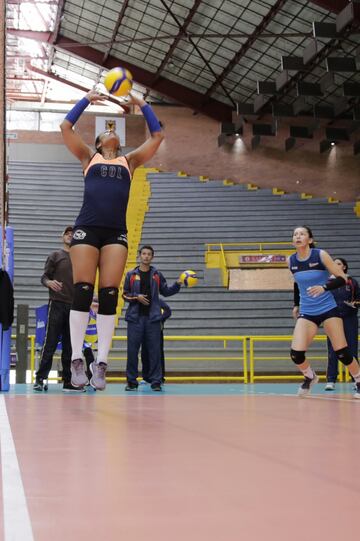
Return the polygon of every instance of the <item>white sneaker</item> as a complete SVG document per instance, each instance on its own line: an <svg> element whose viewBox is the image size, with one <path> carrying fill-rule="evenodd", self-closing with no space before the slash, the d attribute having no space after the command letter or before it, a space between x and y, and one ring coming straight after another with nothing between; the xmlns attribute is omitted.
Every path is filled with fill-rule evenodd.
<svg viewBox="0 0 360 541"><path fill-rule="evenodd" d="M94 389L99 390L105 390L106 386L106 377L107 363L102 362L98 363L93 361L90 365L90 369L92 376L90 380L90 384Z"/></svg>
<svg viewBox="0 0 360 541"><path fill-rule="evenodd" d="M354 395L353 394L353 398L358 399L360 399L360 383L355 383L356 387L356 391Z"/></svg>
<svg viewBox="0 0 360 541"><path fill-rule="evenodd" d="M335 383L333 382L327 382L325 387L325 391L331 391L335 390Z"/></svg>
<svg viewBox="0 0 360 541"><path fill-rule="evenodd" d="M297 393L299 397L303 397L308 395L311 391L311 387L317 383L318 383L319 379L319 378L314 371L314 376L313 378L309 378L305 376L304 377L304 381L299 388Z"/></svg>
<svg viewBox="0 0 360 541"><path fill-rule="evenodd" d="M80 358L79 359L75 359L71 361L71 384L75 387L83 387L88 384L88 378L86 374L85 369L84 361Z"/></svg>

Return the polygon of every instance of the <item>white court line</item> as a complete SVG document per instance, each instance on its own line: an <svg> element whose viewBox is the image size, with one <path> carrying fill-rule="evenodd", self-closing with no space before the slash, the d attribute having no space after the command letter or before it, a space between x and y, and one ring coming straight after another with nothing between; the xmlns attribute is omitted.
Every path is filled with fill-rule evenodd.
<svg viewBox="0 0 360 541"><path fill-rule="evenodd" d="M28 508L15 447L9 420L7 413L5 400L4 396L0 394L0 440L1 462L2 488L4 523L4 541L34 541Z"/></svg>
<svg viewBox="0 0 360 541"><path fill-rule="evenodd" d="M292 397L303 401L306 400L312 399L335 402L343 402L354 403L358 402L360 405L360 400L352 398L345 398L341 397L338 395L327 396L317 395L313 395L311 394L306 396L300 397L295 394L285 394L287 393L278 394L274 393L274 395L278 396L287 397Z"/></svg>
<svg viewBox="0 0 360 541"><path fill-rule="evenodd" d="M360 403L360 399L354 399L349 394L349 398L342 397L336 394L330 395L315 395L311 394L306 396L299 397L297 394L289 393L279 393L273 392L259 391L257 392L251 393L251 396L259 396L257 395L265 396L269 396L288 397L304 401L305 400L313 399L326 401L337 402Z"/></svg>

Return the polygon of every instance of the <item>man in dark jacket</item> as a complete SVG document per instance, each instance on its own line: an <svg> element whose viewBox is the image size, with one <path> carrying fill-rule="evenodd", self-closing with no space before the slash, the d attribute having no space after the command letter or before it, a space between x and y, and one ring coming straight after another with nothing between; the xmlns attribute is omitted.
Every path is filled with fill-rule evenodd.
<svg viewBox="0 0 360 541"><path fill-rule="evenodd" d="M164 325L167 319L171 318L172 312L170 307L161 297L159 300L161 312L161 320L160 343L160 354L162 374L162 383L165 383L165 364L164 341ZM144 340L141 346L141 353L142 373L143 383L149 383L149 354L146 342L146 340Z"/></svg>
<svg viewBox="0 0 360 541"><path fill-rule="evenodd" d="M49 296L48 315L45 339L41 354L40 366L36 374L36 380L33 389L40 393L44 388L44 382L48 377L52 364L53 356L56 350L60 337L62 344L62 353L61 357L63 372L63 391L67 392L71 391L78 392L83 390L71 386L71 373L70 369L71 359L71 345L69 320L70 310L73 298L73 283L72 268L69 251L73 233L73 228L69 225L64 231L62 236L63 244L62 248L51 253L47 259L41 281L42 284L49 289Z"/></svg>
<svg viewBox="0 0 360 541"><path fill-rule="evenodd" d="M360 290L359 285L356 279L349 277L347 284L331 291L337 304L339 314L343 321L345 335L347 344L351 353L354 358L358 359L358 333L359 329L358 316L358 312L360 297ZM338 360L331 343L327 338L328 354L327 381L325 388L326 391L333 391L338 377ZM334 259L335 263L342 269L344 273L348 274L348 264L345 258L339 257Z"/></svg>
<svg viewBox="0 0 360 541"><path fill-rule="evenodd" d="M143 246L139 251L140 265L126 274L123 296L129 303L125 318L127 322L127 365L126 370L127 382L126 391L136 390L138 386L137 380L138 374L138 355L141 344L145 340L149 354L149 371L148 376L151 387L154 391L161 391L162 374L161 363L161 307L158 293L165 297L174 295L180 290L181 284L180 280L176 281L172 286L168 287L164 277L161 272L151 265L155 250L150 246Z"/></svg>

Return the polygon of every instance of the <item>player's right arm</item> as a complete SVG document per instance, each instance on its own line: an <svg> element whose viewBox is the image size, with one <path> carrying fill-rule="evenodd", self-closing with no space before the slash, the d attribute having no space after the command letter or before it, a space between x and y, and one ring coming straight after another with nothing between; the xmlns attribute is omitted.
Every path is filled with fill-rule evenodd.
<svg viewBox="0 0 360 541"><path fill-rule="evenodd" d="M98 101L102 101L105 97L94 90L91 90L78 102L75 105L66 116L60 126L64 142L70 152L81 162L83 169L87 167L93 155L93 151L83 140L79 133L74 131L73 127L81 115L90 104Z"/></svg>
<svg viewBox="0 0 360 541"><path fill-rule="evenodd" d="M62 282L53 279L55 271L56 264L55 257L55 253L51 253L46 261L43 274L41 278L41 283L46 287L52 290L57 292L61 291L62 287Z"/></svg>

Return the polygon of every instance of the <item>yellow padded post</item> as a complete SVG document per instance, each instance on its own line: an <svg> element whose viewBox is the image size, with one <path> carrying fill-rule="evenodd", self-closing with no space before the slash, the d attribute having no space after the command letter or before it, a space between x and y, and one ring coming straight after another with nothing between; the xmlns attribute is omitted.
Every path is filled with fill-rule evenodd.
<svg viewBox="0 0 360 541"><path fill-rule="evenodd" d="M131 184L127 214L128 240L129 247L128 252L128 257L122 281L120 285L120 291L122 289L126 273L136 265L137 255L142 232L142 228L144 221L146 212L148 211L148 201L151 193L150 184L147 178L147 174L159 171L155 168L138 167L135 172ZM124 305L124 301L120 293L117 308L117 313L120 314Z"/></svg>

